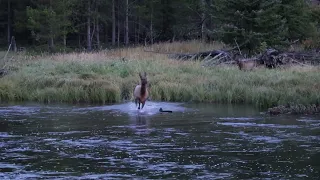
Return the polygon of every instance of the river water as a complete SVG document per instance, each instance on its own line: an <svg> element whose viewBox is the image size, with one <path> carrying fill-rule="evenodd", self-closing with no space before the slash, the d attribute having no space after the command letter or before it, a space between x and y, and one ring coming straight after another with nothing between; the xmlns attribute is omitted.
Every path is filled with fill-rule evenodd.
<svg viewBox="0 0 320 180"><path fill-rule="evenodd" d="M261 113L256 109L246 106L164 103L148 101L144 109L139 111L132 102L121 104L101 106L85 105L72 106L63 104L53 105L34 104L0 105L0 179L155 179L272 179L318 179L320 175L320 116L295 116L291 115L269 116ZM172 110L174 113L159 113L160 106L165 110Z"/></svg>

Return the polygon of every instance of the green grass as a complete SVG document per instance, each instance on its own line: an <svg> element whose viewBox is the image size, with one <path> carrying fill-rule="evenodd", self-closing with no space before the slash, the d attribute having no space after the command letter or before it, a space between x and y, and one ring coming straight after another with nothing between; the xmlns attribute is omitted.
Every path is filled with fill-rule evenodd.
<svg viewBox="0 0 320 180"><path fill-rule="evenodd" d="M320 70L316 67L296 67L284 69L266 69L262 68L249 72L240 71L236 66L202 67L200 62L184 62L168 59L162 55L145 54L141 49L135 48L114 52L87 54L56 55L52 57L38 57L18 65L18 70L0 79L0 101L26 101L79 103L77 102L98 103L120 102L124 100L132 100L132 93L134 88L139 82L138 72L146 71L150 86L150 99L160 101L191 102L240 103L252 104L258 107L269 107L289 103L309 104L320 103ZM126 57L127 61L122 61L120 57Z"/></svg>

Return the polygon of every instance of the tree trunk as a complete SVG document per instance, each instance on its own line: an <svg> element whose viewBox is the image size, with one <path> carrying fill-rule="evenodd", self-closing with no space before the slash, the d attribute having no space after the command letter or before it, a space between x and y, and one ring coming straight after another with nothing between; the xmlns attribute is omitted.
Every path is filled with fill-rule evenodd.
<svg viewBox="0 0 320 180"><path fill-rule="evenodd" d="M78 45L81 52L82 45L81 47L81 35L79 31L78 36Z"/></svg>
<svg viewBox="0 0 320 180"><path fill-rule="evenodd" d="M129 3L128 1L130 0L126 0L126 14L125 18L126 16L125 25L125 45L128 45L129 43L129 19L128 21L129 17L128 19L129 13L129 9L128 5L129 7Z"/></svg>
<svg viewBox="0 0 320 180"><path fill-rule="evenodd" d="M100 30L99 21L97 17L96 24L96 36L97 44L97 48L100 49Z"/></svg>
<svg viewBox="0 0 320 180"><path fill-rule="evenodd" d="M67 43L66 38L67 40L66 34L64 34L63 37L63 44L65 49L66 49Z"/></svg>
<svg viewBox="0 0 320 180"><path fill-rule="evenodd" d="M10 44L11 44L11 48L15 53L17 50L17 48L15 38L16 37L12 36Z"/></svg>
<svg viewBox="0 0 320 180"><path fill-rule="evenodd" d="M140 42L140 30L141 32L140 28L141 29L140 25L141 27L140 22L141 24L140 19L140 15L138 18L138 26L137 39L137 44L141 43Z"/></svg>
<svg viewBox="0 0 320 180"><path fill-rule="evenodd" d="M50 39L51 48L54 49L54 38L52 36Z"/></svg>
<svg viewBox="0 0 320 180"><path fill-rule="evenodd" d="M88 8L87 23L87 50L90 51L92 50L91 41L91 16L90 18L91 14L91 4L90 0L88 0Z"/></svg>
<svg viewBox="0 0 320 180"><path fill-rule="evenodd" d="M153 43L153 4L151 4L151 8L150 21L150 40L152 46Z"/></svg>
<svg viewBox="0 0 320 180"><path fill-rule="evenodd" d="M119 48L120 44L120 5L119 4L121 3L118 3L118 7L117 20L117 26L118 30L117 28L118 32L117 37L117 43Z"/></svg>
<svg viewBox="0 0 320 180"><path fill-rule="evenodd" d="M123 25L123 41L125 45L126 43L126 27L125 23L126 23L124 20Z"/></svg>
<svg viewBox="0 0 320 180"><path fill-rule="evenodd" d="M205 42L206 34L206 23L205 18L206 20L205 5L206 7L205 2L206 4L205 0L200 0L201 14L201 38L202 42Z"/></svg>
<svg viewBox="0 0 320 180"><path fill-rule="evenodd" d="M137 23L136 25L137 21L137 18L134 18L134 23L133 21L134 26L132 27L134 28L133 30L134 32L133 31L134 37L134 44L137 44Z"/></svg>
<svg viewBox="0 0 320 180"><path fill-rule="evenodd" d="M115 0L112 0L112 44L114 47L116 40L116 24L115 9Z"/></svg>
<svg viewBox="0 0 320 180"><path fill-rule="evenodd" d="M66 50L67 42L67 36L68 32L67 34L67 28L65 24L63 26L63 40L64 50ZM67 22L68 20L68 18L66 14L66 11L64 11L63 14L63 18L64 22ZM63 4L66 5L66 1L63 1ZM64 10L66 10L65 7Z"/></svg>
<svg viewBox="0 0 320 180"><path fill-rule="evenodd" d="M52 52L54 52L54 39L52 34L52 30L50 33L51 34L49 39L48 42L49 51Z"/></svg>
<svg viewBox="0 0 320 180"><path fill-rule="evenodd" d="M91 40L90 43L91 41L91 46L92 48L93 40L94 35L95 37L96 31L96 19L95 19L90 23L94 26L90 28L92 29L91 33Z"/></svg>
<svg viewBox="0 0 320 180"><path fill-rule="evenodd" d="M11 0L8 0L7 7L8 5L8 8L7 13L8 11L7 20L7 41L9 46L11 42Z"/></svg>
<svg viewBox="0 0 320 180"><path fill-rule="evenodd" d="M104 26L104 36L105 34L104 38L105 44L108 44L108 23L105 23Z"/></svg>
<svg viewBox="0 0 320 180"><path fill-rule="evenodd" d="M51 21L50 21L49 25L50 29L49 32L50 30L49 34L49 38L48 42L49 50L50 52L54 52L54 37L55 37L53 29L53 25ZM50 0L50 10L54 9L52 7L52 0Z"/></svg>

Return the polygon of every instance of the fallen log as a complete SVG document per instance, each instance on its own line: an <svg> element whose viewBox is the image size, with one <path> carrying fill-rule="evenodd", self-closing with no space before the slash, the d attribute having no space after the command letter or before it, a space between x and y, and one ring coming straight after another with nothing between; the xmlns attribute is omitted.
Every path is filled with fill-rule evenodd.
<svg viewBox="0 0 320 180"><path fill-rule="evenodd" d="M319 65L320 63L320 55L319 53L311 52L283 52L278 50L272 49L267 49L263 54L257 57L257 59L261 62L259 63L265 64L266 67L271 68L275 68L275 67L287 64L294 64L294 63L302 65L302 64Z"/></svg>
<svg viewBox="0 0 320 180"><path fill-rule="evenodd" d="M308 65L306 64L313 65L320 65L320 53L312 51L308 52L286 52L275 49L270 48L265 50L265 52L257 56L249 58L243 58L239 57L239 52L234 50L216 50L208 51L193 53L164 53L144 50L150 52L163 54L167 54L168 58L182 60L200 60L204 62L202 66L211 66L220 64L225 63L236 62L240 69L243 67L241 61L244 61L247 65L249 61L255 60L256 65L263 65L268 68L274 68L278 67L282 65L291 64ZM241 59L240 62L238 59Z"/></svg>
<svg viewBox="0 0 320 180"><path fill-rule="evenodd" d="M159 52L148 50L143 50L146 52L150 52L160 54L167 54L168 58L172 59L185 60L196 60L194 59L202 60L206 60L210 59L215 58L218 56L222 56L227 58L232 59L230 53L227 52L229 51L220 50L216 50L208 51L193 53L171 53Z"/></svg>
<svg viewBox="0 0 320 180"><path fill-rule="evenodd" d="M170 58L182 60L193 59L204 59L209 57L213 58L221 54L229 56L227 55L230 55L226 52L221 50L212 50L214 51L209 51L194 53L181 53L171 54L167 56Z"/></svg>

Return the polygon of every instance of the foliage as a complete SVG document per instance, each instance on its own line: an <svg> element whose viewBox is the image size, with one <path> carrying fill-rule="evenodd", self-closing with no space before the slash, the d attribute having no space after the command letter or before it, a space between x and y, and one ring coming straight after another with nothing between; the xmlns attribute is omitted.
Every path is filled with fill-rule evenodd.
<svg viewBox="0 0 320 180"><path fill-rule="evenodd" d="M71 20L70 22L71 9L70 11L72 1L64 0L55 0L48 3L43 3L35 2L35 7L28 6L26 10L27 18L28 16L27 26L35 40L40 41L48 42L50 39L54 39L60 36L64 36L73 31Z"/></svg>
<svg viewBox="0 0 320 180"><path fill-rule="evenodd" d="M299 39L302 40L308 37L311 37L316 31L315 26L316 22L312 20L312 14L311 7L307 5L305 0L282 0L281 3L280 15L286 20L286 25L288 29L288 34L287 32L286 38L293 40Z"/></svg>
<svg viewBox="0 0 320 180"><path fill-rule="evenodd" d="M289 41L298 39L303 40L303 38L309 37L313 34L315 29L311 19L310 9L303 0L286 1L270 0L269 1L259 0L254 1L250 0L240 0L236 1L232 0L217 0L216 5L213 11L214 13L214 17L221 28L217 29L214 33L217 38L220 39L229 44L236 45L236 41L241 44L243 49L247 50L251 54L256 52L262 43L266 43L268 47L286 46Z"/></svg>
<svg viewBox="0 0 320 180"><path fill-rule="evenodd" d="M294 40L317 39L319 35L319 13L317 5L308 5L305 0L254 0L177 0L173 1L167 0L128 0L128 14L126 14L126 1L115 0L111 1L101 0L9 0L0 2L0 30L1 40L0 45L7 49L7 36L14 35L18 46L64 46L64 50L68 48L79 51L89 47L87 40L92 44L92 49L110 48L111 42L117 41L119 47L125 44L126 35L126 28L128 32L129 46L145 43L154 43L165 41L198 39L206 35L206 40L220 40L233 46L237 43L244 46L240 47L251 54L258 53L262 47L284 47ZM115 6L115 17L112 16L112 6ZM125 22L128 16L128 27ZM115 32L115 37L111 36Z"/></svg>

